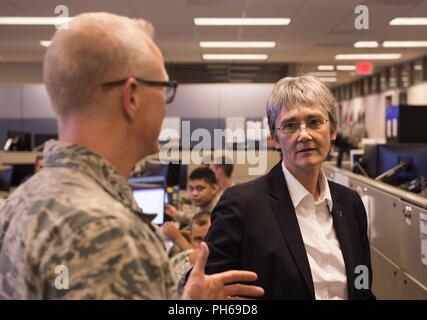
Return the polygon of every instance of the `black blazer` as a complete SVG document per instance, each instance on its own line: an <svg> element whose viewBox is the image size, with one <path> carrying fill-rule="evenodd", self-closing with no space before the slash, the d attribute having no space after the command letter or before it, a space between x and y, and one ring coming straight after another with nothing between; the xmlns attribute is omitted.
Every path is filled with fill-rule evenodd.
<svg viewBox="0 0 427 320"><path fill-rule="evenodd" d="M212 225L206 238L210 251L205 273L211 274L232 269L250 270L258 273L258 279L256 284L264 288L265 292L263 299L315 299L314 286L307 256L295 211L289 194L280 161L268 174L246 183L229 188L225 191L212 213ZM372 275L369 244L367 234L367 223L366 212L358 193L328 180L333 201L333 222L345 263L347 278L349 299L375 299L371 291ZM357 265L365 265L369 271L369 289L355 289L355 278L360 274L354 272Z"/></svg>

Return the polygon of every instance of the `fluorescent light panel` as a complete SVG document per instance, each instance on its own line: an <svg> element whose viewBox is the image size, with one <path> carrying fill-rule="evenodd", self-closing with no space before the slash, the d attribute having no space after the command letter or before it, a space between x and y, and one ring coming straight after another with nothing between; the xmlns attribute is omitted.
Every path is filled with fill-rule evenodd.
<svg viewBox="0 0 427 320"><path fill-rule="evenodd" d="M200 47L205 48L273 48L276 46L276 42L270 41L203 41L199 43Z"/></svg>
<svg viewBox="0 0 427 320"><path fill-rule="evenodd" d="M67 18L61 17L0 17L0 25L58 25L63 23L68 22L73 18L70 17L65 17Z"/></svg>
<svg viewBox="0 0 427 320"><path fill-rule="evenodd" d="M390 48L399 48L397 47L408 48L427 47L427 41L384 41L383 43L383 47Z"/></svg>
<svg viewBox="0 0 427 320"><path fill-rule="evenodd" d="M355 43L354 42L354 47L357 48L377 48L379 45L377 41L359 41Z"/></svg>
<svg viewBox="0 0 427 320"><path fill-rule="evenodd" d="M336 68L336 70L341 71L352 71L356 70L356 66L352 65L337 65Z"/></svg>
<svg viewBox="0 0 427 320"><path fill-rule="evenodd" d="M396 26L420 26L427 25L427 17L399 17L394 19L389 22L389 25Z"/></svg>
<svg viewBox="0 0 427 320"><path fill-rule="evenodd" d="M400 59L402 55L399 53L389 53L385 54L339 54L335 56L336 61L337 60L393 60Z"/></svg>
<svg viewBox="0 0 427 320"><path fill-rule="evenodd" d="M291 22L291 18L195 18L194 21L195 25L210 26L230 26L230 25L234 26L239 25L248 26L252 25L253 26L278 26L287 25Z"/></svg>
<svg viewBox="0 0 427 320"><path fill-rule="evenodd" d="M333 71L334 69L334 65L318 65L317 68L317 70L322 71Z"/></svg>
<svg viewBox="0 0 427 320"><path fill-rule="evenodd" d="M52 41L43 40L39 42L40 45L47 48L48 47L50 46L51 42Z"/></svg>
<svg viewBox="0 0 427 320"><path fill-rule="evenodd" d="M203 60L266 60L268 59L268 55L266 54L203 54L202 56Z"/></svg>

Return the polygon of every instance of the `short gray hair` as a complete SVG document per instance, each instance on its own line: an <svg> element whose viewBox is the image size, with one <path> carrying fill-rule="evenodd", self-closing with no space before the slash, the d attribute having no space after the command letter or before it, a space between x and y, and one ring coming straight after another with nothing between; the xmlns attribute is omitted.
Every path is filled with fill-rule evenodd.
<svg viewBox="0 0 427 320"><path fill-rule="evenodd" d="M289 77L283 78L276 83L267 103L266 109L269 127L272 138L275 136L275 121L283 108L287 109L297 105L311 106L319 104L326 110L331 126L331 131L336 131L337 123L337 118L335 108L336 101L328 87L316 77L308 75L297 77Z"/></svg>
<svg viewBox="0 0 427 320"><path fill-rule="evenodd" d="M85 13L74 17L67 28L57 30L51 45L47 50L44 60L43 75L44 81L54 109L60 117L64 117L73 112L84 112L89 111L86 107L95 102L99 105L98 96L102 98L100 91L102 81L111 80L118 80L122 77L136 76L135 71L144 70L146 74L152 73L153 59L150 48L151 40L154 30L151 24L143 20L137 20L108 13Z"/></svg>

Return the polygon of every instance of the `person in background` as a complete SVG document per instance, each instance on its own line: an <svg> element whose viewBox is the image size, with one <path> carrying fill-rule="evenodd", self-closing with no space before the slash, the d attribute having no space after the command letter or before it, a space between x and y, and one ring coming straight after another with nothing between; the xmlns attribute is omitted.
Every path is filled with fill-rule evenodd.
<svg viewBox="0 0 427 320"><path fill-rule="evenodd" d="M211 212L218 201L219 200L218 187L214 172L207 167L198 167L189 174L188 190L192 206L184 210L179 210L170 204L165 207L165 213L170 216L174 220L179 222L184 226L189 224L193 216L198 212L203 211L207 211Z"/></svg>
<svg viewBox="0 0 427 320"><path fill-rule="evenodd" d="M169 80L161 52L151 38L153 28L146 22L107 13L86 13L73 17L67 27L57 30L44 57L43 78L58 121L59 141L48 141L44 148L45 167L13 193L0 209L0 299L224 299L228 296L258 296L263 294L263 289L250 285L235 285L236 282L256 280L256 273L244 271L232 271L206 276L204 269L209 252L205 242L200 245L200 252L182 295L178 293L176 280L170 265L160 230L146 217L138 206L127 183L132 168L137 161L159 151L158 139L167 104L173 100L177 84Z"/></svg>
<svg viewBox="0 0 427 320"><path fill-rule="evenodd" d="M211 224L211 212L207 211L201 211L194 216L190 224L190 242L184 243L185 239L184 237L180 245L182 251L173 256L171 260L172 267L177 277L180 289L182 290L185 280L185 276L193 267L200 251L200 246L207 234ZM165 235L169 237L172 241L176 241L180 236L180 231L173 225L173 231L169 230L165 232L163 228Z"/></svg>
<svg viewBox="0 0 427 320"><path fill-rule="evenodd" d="M270 131L275 143L275 147L281 150L282 160L266 175L249 182L226 189L212 214L212 224L206 239L211 252L206 269L208 273L218 272L232 268L252 270L259 275L258 284L265 289L264 299L373 299L370 248L367 233L367 217L363 203L358 193L339 184L328 181L321 167L328 154L332 141L336 136L336 124L335 99L326 85L313 76L283 78L275 85L267 104L267 114ZM360 273L360 267L364 270L364 283L359 287L356 278Z"/></svg>
<svg viewBox="0 0 427 320"><path fill-rule="evenodd" d="M228 158L224 156L214 161L214 162L210 164L210 169L214 172L221 194L226 189L231 186L235 185L235 183L232 177L234 167L231 159Z"/></svg>
<svg viewBox="0 0 427 320"><path fill-rule="evenodd" d="M180 251L182 251L193 248L195 245L199 246L200 242L204 240L206 234L210 226L210 220L211 212L207 211L200 211L193 217L190 223L189 228L189 235L184 234L175 224L174 222L169 221L164 223L161 228L164 235L175 244L179 247Z"/></svg>

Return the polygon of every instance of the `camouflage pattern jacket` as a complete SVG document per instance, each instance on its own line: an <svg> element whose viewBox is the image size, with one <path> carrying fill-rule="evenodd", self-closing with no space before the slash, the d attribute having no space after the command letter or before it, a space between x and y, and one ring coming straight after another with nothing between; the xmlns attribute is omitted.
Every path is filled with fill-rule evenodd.
<svg viewBox="0 0 427 320"><path fill-rule="evenodd" d="M85 148L78 145L49 140L44 149L45 168L16 190L0 208L0 299L179 299L177 286L158 227L153 225L142 213L135 201L126 180L104 159Z"/></svg>

